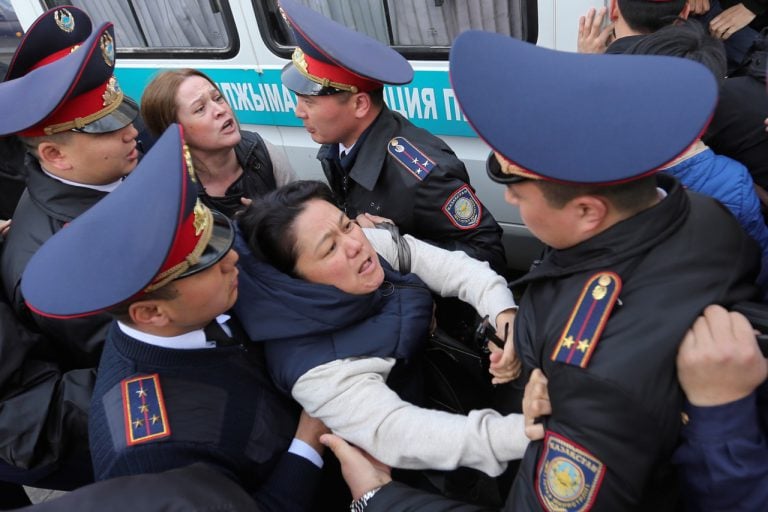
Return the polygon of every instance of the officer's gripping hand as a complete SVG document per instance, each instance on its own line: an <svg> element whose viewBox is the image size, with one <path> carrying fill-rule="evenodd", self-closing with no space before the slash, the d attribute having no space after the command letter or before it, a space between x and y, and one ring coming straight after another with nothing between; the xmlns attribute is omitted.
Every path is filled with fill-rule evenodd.
<svg viewBox="0 0 768 512"><path fill-rule="evenodd" d="M513 339L513 331L514 321L516 313L516 309L508 309L498 314L496 320L496 335L503 338L505 342L503 350L490 341L488 344L490 363L489 372L493 375L492 384L504 384L519 377L521 370L521 362L515 353Z"/></svg>
<svg viewBox="0 0 768 512"><path fill-rule="evenodd" d="M745 27L754 20L756 14L750 11L743 3L739 3L725 10L720 14L711 20L709 26L710 32L713 36L723 40L729 39L734 33Z"/></svg>
<svg viewBox="0 0 768 512"><path fill-rule="evenodd" d="M735 312L730 312L719 306L712 305L707 307L686 334L679 349L677 358L678 376L682 387L690 403L700 407L721 405L738 400L747 396L768 377L768 363L759 349L752 326L744 316Z"/></svg>
<svg viewBox="0 0 768 512"><path fill-rule="evenodd" d="M323 444L331 449L341 463L342 475L350 490L354 500L358 499L364 494L369 491L382 486L392 481L390 468L363 451L349 444L343 439L333 434L324 434L320 439Z"/></svg>
<svg viewBox="0 0 768 512"><path fill-rule="evenodd" d="M530 440L535 441L543 438L545 431L543 423L535 423L536 419L551 414L552 410L548 394L547 380L543 373L540 369L534 369L525 388L523 400L523 412L525 420L525 434Z"/></svg>
<svg viewBox="0 0 768 512"><path fill-rule="evenodd" d="M702 15L707 13L710 9L710 0L688 0L689 14L694 15Z"/></svg>

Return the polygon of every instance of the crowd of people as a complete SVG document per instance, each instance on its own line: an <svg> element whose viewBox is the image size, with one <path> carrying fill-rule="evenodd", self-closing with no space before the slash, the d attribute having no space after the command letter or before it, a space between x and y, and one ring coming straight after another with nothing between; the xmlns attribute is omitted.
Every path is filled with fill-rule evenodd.
<svg viewBox="0 0 768 512"><path fill-rule="evenodd" d="M3 193L0 258L0 509L83 510L474 511L763 510L768 492L768 364L755 328L768 323L768 231L764 216L768 195L768 95L763 78L749 73L765 3L760 0L615 0L579 19L578 53L552 51L499 34L468 30L453 42L450 57L451 84L468 122L489 148L487 174L546 250L526 274L509 284L501 227L477 197L464 164L445 142L386 107L382 88L412 81L411 64L392 48L330 20L297 0L278 0L297 45L281 79L297 97L295 113L319 148L317 157L328 183L299 180L283 152L256 133L245 130L212 79L194 68L159 72L137 102L124 95L115 76L115 33L111 22L97 26L76 6L56 7L42 14L26 31L0 85ZM434 340L442 337L467 353L485 358L483 390L468 394L469 367L452 368L453 381L437 381ZM32 507L22 485L72 492ZM467 334L482 317L487 319L481 348ZM442 397L464 387L459 407L430 395L439 387Z"/></svg>

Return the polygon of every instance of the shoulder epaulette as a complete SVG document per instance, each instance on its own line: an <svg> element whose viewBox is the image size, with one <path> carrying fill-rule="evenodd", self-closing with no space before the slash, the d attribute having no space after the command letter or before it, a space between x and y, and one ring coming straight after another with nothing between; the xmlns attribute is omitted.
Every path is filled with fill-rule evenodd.
<svg viewBox="0 0 768 512"><path fill-rule="evenodd" d="M149 375L137 376L123 380L121 384L126 436L126 441L129 446L165 437L169 437L171 433L158 373Z"/></svg>
<svg viewBox="0 0 768 512"><path fill-rule="evenodd" d="M388 151L395 159L399 164L419 180L424 181L436 164L428 157L416 147L403 137L395 137L388 142Z"/></svg>

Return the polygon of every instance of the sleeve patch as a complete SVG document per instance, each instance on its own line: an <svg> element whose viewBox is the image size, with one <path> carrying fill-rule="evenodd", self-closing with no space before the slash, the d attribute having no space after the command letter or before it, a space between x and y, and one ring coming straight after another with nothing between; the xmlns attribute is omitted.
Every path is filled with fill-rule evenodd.
<svg viewBox="0 0 768 512"><path fill-rule="evenodd" d="M617 299L622 286L621 278L613 272L598 272L587 281L555 348L551 356L552 361L586 368L600 338Z"/></svg>
<svg viewBox="0 0 768 512"><path fill-rule="evenodd" d="M435 162L433 161L406 139L403 137L395 137L388 142L388 151L398 163L420 181L424 181L435 166Z"/></svg>
<svg viewBox="0 0 768 512"><path fill-rule="evenodd" d="M121 382L125 422L126 442L130 446L162 438L169 437L171 433L158 373L126 379Z"/></svg>
<svg viewBox="0 0 768 512"><path fill-rule="evenodd" d="M603 463L579 445L551 431L547 431L544 441L544 450L539 461L536 478L536 492L541 503L546 510L555 510L565 512L587 512L592 508L605 473L605 467Z"/></svg>
<svg viewBox="0 0 768 512"><path fill-rule="evenodd" d="M464 184L453 192L448 198L444 204L442 210L454 226L460 229L464 230L476 228L480 224L482 217L482 206L468 185Z"/></svg>

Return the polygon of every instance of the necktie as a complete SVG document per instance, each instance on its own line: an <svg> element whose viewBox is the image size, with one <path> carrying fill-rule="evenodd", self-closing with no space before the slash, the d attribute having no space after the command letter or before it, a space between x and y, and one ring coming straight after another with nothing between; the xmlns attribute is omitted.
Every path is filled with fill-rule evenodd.
<svg viewBox="0 0 768 512"><path fill-rule="evenodd" d="M216 342L217 347L239 345L238 341L228 335L217 321L213 320L203 329L207 340Z"/></svg>

